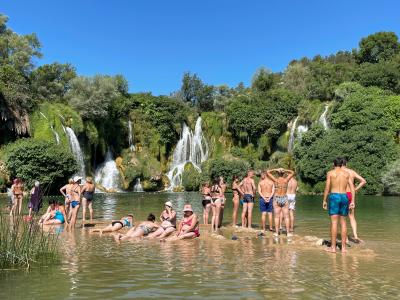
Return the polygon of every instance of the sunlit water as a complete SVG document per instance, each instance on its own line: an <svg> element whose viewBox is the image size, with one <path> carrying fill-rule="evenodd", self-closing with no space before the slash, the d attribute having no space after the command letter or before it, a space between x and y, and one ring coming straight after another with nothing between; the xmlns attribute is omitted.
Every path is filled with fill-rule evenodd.
<svg viewBox="0 0 400 300"><path fill-rule="evenodd" d="M359 199L357 210L360 236L366 241L362 246L352 245L347 255L326 253L304 236L314 236L325 238L329 236L329 219L326 212L321 210L321 197L301 196L297 202L297 225L295 238L290 243L284 238L275 243L269 233L263 238L258 237L256 232L234 232L229 226L231 218L232 201L228 200L224 218L224 227L221 231L225 239L210 236L204 227L201 231L202 237L195 240L165 243L147 240L122 244L117 244L110 235L89 235L89 229L78 228L72 233L62 232L60 236L61 264L34 267L30 272L19 270L0 272L0 299L129 299L133 298L176 299L201 299L205 297L213 299L263 299L267 298L310 299L338 298L343 299L398 299L400 292L400 225L400 198L364 197ZM186 201L192 203L196 212L201 215L200 195L193 193L184 194L164 193L154 194L136 193L134 194L96 195L95 204L96 222L120 217L133 211L136 220L143 220L150 211L158 216L166 200L172 201L176 210L181 211ZM260 216L256 205L254 220L255 225L259 224ZM235 241L231 240L233 233L240 238ZM6 202L1 197L1 207Z"/></svg>

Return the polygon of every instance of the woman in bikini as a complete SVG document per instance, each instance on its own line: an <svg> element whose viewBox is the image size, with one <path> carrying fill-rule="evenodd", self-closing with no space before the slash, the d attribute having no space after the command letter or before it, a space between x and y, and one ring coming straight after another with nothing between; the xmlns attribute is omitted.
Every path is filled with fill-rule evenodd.
<svg viewBox="0 0 400 300"><path fill-rule="evenodd" d="M219 217L218 227L219 229L222 225L224 209L224 206L226 201L225 194L227 187L227 186L222 175L219 178L219 185L221 189L220 194L221 203L221 207Z"/></svg>
<svg viewBox="0 0 400 300"><path fill-rule="evenodd" d="M64 196L65 200L65 206L66 214L69 215L70 208L70 204L72 200L71 191L74 184L74 182L72 178L71 177L68 181L68 184L64 185L60 190L61 194Z"/></svg>
<svg viewBox="0 0 400 300"><path fill-rule="evenodd" d="M208 182L206 182L202 187L201 193L202 193L203 198L202 202L203 210L203 223L207 225L208 225L209 216L211 209L211 205L212 199L211 194L211 190Z"/></svg>
<svg viewBox="0 0 400 300"><path fill-rule="evenodd" d="M222 203L222 198L224 196L220 193L222 193L222 189L220 185L220 178L215 178L213 182L213 186L211 187L212 207L212 219L211 223L212 231L217 231L218 229L219 224L220 214Z"/></svg>
<svg viewBox="0 0 400 300"><path fill-rule="evenodd" d="M109 225L103 228L99 229L95 229L91 230L91 233L95 233L97 232L101 234L105 233L118 231L123 228L126 227L133 227L133 215L131 214L128 215L123 217L119 220L115 220Z"/></svg>
<svg viewBox="0 0 400 300"><path fill-rule="evenodd" d="M237 218L240 201L240 195L242 195L243 194L239 186L240 182L238 176L234 175L233 178L232 184L233 200L232 198L233 206L232 225L233 227L237 226Z"/></svg>
<svg viewBox="0 0 400 300"><path fill-rule="evenodd" d="M124 235L120 234L115 236L116 241L125 241L127 240L141 238L148 235L156 230L160 227L155 221L155 217L151 212L147 218L147 221L145 221L141 223L136 227L131 229Z"/></svg>
<svg viewBox="0 0 400 300"><path fill-rule="evenodd" d="M177 234L173 237L168 240L186 239L190 239L195 238L200 236L199 227L199 223L197 215L193 212L192 206L190 204L186 204L184 207L183 212L184 212L184 216L178 227Z"/></svg>
<svg viewBox="0 0 400 300"><path fill-rule="evenodd" d="M82 221L86 221L86 207L90 208L89 209L90 221L94 220L93 219L93 203L95 188L95 186L93 182L92 177L86 177L86 182L83 186L81 191L82 195L82 206L83 210Z"/></svg>
<svg viewBox="0 0 400 300"><path fill-rule="evenodd" d="M49 202L49 206L46 212L41 218L39 221L39 225L55 225L64 224L67 220L63 203L57 201L51 200Z"/></svg>
<svg viewBox="0 0 400 300"><path fill-rule="evenodd" d="M12 186L11 189L13 196L13 204L10 212L10 216L12 216L16 214L17 206L18 208L18 212L19 216L21 214L23 197L24 187L22 180L18 178L17 177L14 181Z"/></svg>
<svg viewBox="0 0 400 300"><path fill-rule="evenodd" d="M159 228L154 232L148 235L148 238L164 238L168 236L176 230L176 213L177 212L172 209L172 203L168 200L165 204L165 208L161 214L160 216L161 224Z"/></svg>
<svg viewBox="0 0 400 300"><path fill-rule="evenodd" d="M80 207L81 189L80 185L81 181L82 178L78 176L75 176L73 182L74 180L74 184L71 190L71 200L72 198L70 211L71 213L71 220L70 224L71 228L75 227L76 223L77 215Z"/></svg>

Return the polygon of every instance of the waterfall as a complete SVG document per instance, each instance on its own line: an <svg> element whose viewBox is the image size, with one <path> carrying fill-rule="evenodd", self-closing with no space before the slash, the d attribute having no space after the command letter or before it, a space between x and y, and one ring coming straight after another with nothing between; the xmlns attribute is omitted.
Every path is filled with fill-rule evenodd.
<svg viewBox="0 0 400 300"><path fill-rule="evenodd" d="M140 178L138 178L137 177L136 182L134 186L134 192L142 192L144 191L142 186L141 183Z"/></svg>
<svg viewBox="0 0 400 300"><path fill-rule="evenodd" d="M79 171L78 174L83 177L85 177L85 167L83 155L79 142L74 132L70 127L66 127L65 129L71 149L72 152L79 167Z"/></svg>
<svg viewBox="0 0 400 300"><path fill-rule="evenodd" d="M299 125L297 129L297 139L301 140L303 134L308 131L308 127L305 125Z"/></svg>
<svg viewBox="0 0 400 300"><path fill-rule="evenodd" d="M327 118L326 117L329 107L330 106L326 105L325 106L324 110L319 119L319 121L323 126L326 131L329 127L328 126Z"/></svg>
<svg viewBox="0 0 400 300"><path fill-rule="evenodd" d="M119 172L116 165L115 161L110 150L108 150L106 154L105 160L97 169L95 173L95 182L97 183L109 191L118 191L119 185Z"/></svg>
<svg viewBox="0 0 400 300"><path fill-rule="evenodd" d="M289 138L288 147L288 152L292 152L295 140L295 136L296 128L299 117L298 115L294 120L291 126L290 134Z"/></svg>
<svg viewBox="0 0 400 300"><path fill-rule="evenodd" d="M133 136L132 123L130 119L128 121L128 129L129 135L128 137L129 147L132 152L136 150L135 147L135 145L133 143Z"/></svg>
<svg viewBox="0 0 400 300"><path fill-rule="evenodd" d="M173 190L174 188L182 185L182 175L184 168L187 163L191 163L197 171L201 171L200 167L201 163L205 161L208 157L208 145L206 141L202 132L201 123L201 117L199 117L196 122L194 134L190 129L184 122L180 140L177 144L173 154L173 159L170 170L167 174L168 179L169 177L170 185L169 190Z"/></svg>
<svg viewBox="0 0 400 300"><path fill-rule="evenodd" d="M60 139L59 135L55 130L53 126L52 125L50 126L53 133L55 137L57 145L61 144L60 143Z"/></svg>

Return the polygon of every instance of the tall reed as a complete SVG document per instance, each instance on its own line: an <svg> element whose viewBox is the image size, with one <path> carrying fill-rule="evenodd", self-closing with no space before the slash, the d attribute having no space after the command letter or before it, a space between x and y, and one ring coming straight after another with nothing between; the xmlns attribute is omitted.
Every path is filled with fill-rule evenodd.
<svg viewBox="0 0 400 300"><path fill-rule="evenodd" d="M26 222L20 217L10 217L7 215L0 215L0 269L20 267L28 268L33 264L31 263L40 262L53 261L57 259L57 249L58 235L43 231L41 227L34 221Z"/></svg>

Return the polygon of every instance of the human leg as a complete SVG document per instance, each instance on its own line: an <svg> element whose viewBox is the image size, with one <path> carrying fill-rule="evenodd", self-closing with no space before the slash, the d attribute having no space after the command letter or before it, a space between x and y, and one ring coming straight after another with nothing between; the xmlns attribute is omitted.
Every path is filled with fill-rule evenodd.
<svg viewBox="0 0 400 300"><path fill-rule="evenodd" d="M93 221L93 201L88 201L88 205L90 218L90 221Z"/></svg>
<svg viewBox="0 0 400 300"><path fill-rule="evenodd" d="M349 210L349 217L350 223L352 230L354 238L354 239L359 240L357 229L357 223L355 217L355 210L354 208Z"/></svg>
<svg viewBox="0 0 400 300"><path fill-rule="evenodd" d="M274 207L275 229L275 236L277 236L279 235L280 225L281 215L281 211L282 211L280 206L276 203L274 203Z"/></svg>
<svg viewBox="0 0 400 300"><path fill-rule="evenodd" d="M163 233L158 237L160 238L164 238L172 234L176 229L173 227L169 227L165 229Z"/></svg>
<svg viewBox="0 0 400 300"><path fill-rule="evenodd" d="M247 215L248 205L249 204L244 202L243 204L242 211L242 227L246 227Z"/></svg>
<svg viewBox="0 0 400 300"><path fill-rule="evenodd" d="M336 246L337 230L338 220L339 216L337 215L331 215L331 247L327 249L328 252L332 252L335 253L336 251Z"/></svg>
<svg viewBox="0 0 400 300"><path fill-rule="evenodd" d="M83 197L82 200L81 204L82 206L82 221L85 221L86 219L86 211L87 203L87 199Z"/></svg>
<svg viewBox="0 0 400 300"><path fill-rule="evenodd" d="M232 226L236 226L237 222L237 217L239 205L239 199L238 197L234 197L233 200L233 205L232 222Z"/></svg>

